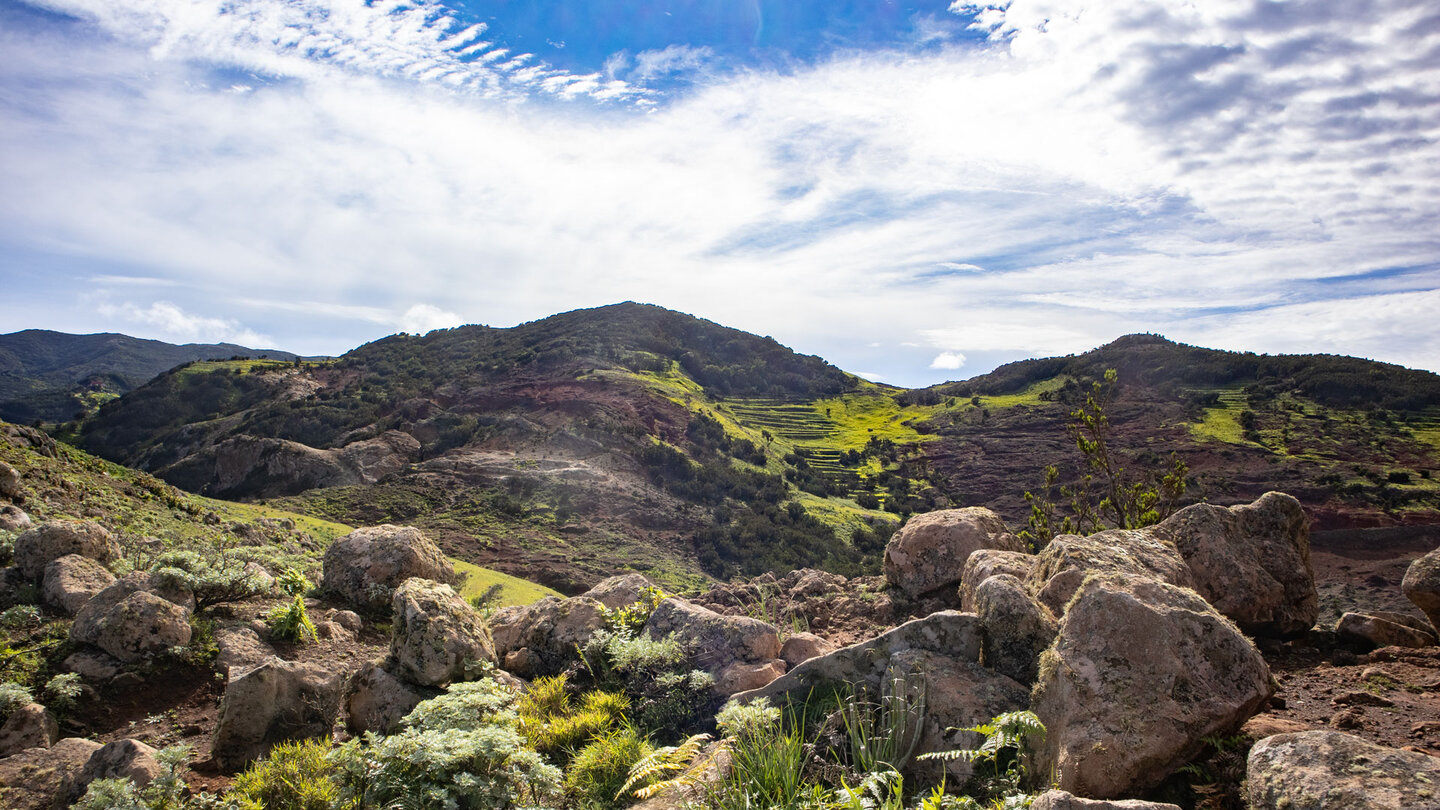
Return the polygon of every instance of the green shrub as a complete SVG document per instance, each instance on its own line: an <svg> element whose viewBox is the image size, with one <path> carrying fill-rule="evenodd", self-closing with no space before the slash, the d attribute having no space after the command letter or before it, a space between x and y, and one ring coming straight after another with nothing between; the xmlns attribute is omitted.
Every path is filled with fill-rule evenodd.
<svg viewBox="0 0 1440 810"><path fill-rule="evenodd" d="M73 707L82 690L81 676L76 673L65 673L54 676L46 684L44 690L46 705L58 711L65 711Z"/></svg>
<svg viewBox="0 0 1440 810"><path fill-rule="evenodd" d="M266 621L272 637L277 640L295 643L303 643L308 640L312 641L317 638L317 629L308 616L303 596L295 595L289 606L275 608L267 614Z"/></svg>
<svg viewBox="0 0 1440 810"><path fill-rule="evenodd" d="M283 593L292 597L303 596L312 589L313 585L302 572L292 567L286 567L275 579L275 585Z"/></svg>
<svg viewBox="0 0 1440 810"><path fill-rule="evenodd" d="M37 605L31 604L20 604L7 609L0 613L0 627L9 630L19 630L37 627L44 622Z"/></svg>
<svg viewBox="0 0 1440 810"><path fill-rule="evenodd" d="M254 763L235 779L228 798L238 801L242 810L348 810L356 805L341 800L339 785L334 778L337 768L327 757L330 746L328 741L316 739L281 743L272 748L266 758Z"/></svg>
<svg viewBox="0 0 1440 810"><path fill-rule="evenodd" d="M33 694L24 686L13 681L0 682L0 723L4 722L15 711L24 706L34 702Z"/></svg>
<svg viewBox="0 0 1440 810"><path fill-rule="evenodd" d="M210 556L203 556L192 549L163 552L151 565L150 571L159 576L164 586L181 588L191 591L195 596L197 612L222 603L238 601L266 593L269 588L260 572L247 569L247 562L234 555L218 552Z"/></svg>
<svg viewBox="0 0 1440 810"><path fill-rule="evenodd" d="M608 630L633 636L638 635L660 602L666 598L666 594L660 589L655 587L647 587L641 590L641 596L637 601L613 610L602 607L602 615Z"/></svg>
<svg viewBox="0 0 1440 810"><path fill-rule="evenodd" d="M581 651L583 663L600 686L621 690L631 702L633 720L641 731L662 738L674 738L688 731L711 714L719 702L712 692L713 678L705 672L692 669L690 658L672 634L660 639L602 630L594 633Z"/></svg>
<svg viewBox="0 0 1440 810"><path fill-rule="evenodd" d="M551 678L538 678L532 683L530 691L518 701L517 709L520 719L519 731L533 749L555 761L565 762L571 754L593 739L608 731L624 720L624 712L629 706L629 700L622 694L593 691L582 694L579 708L572 705L567 689L568 677L564 674Z"/></svg>
<svg viewBox="0 0 1440 810"><path fill-rule="evenodd" d="M578 751L565 774L564 788L567 799L573 806L587 810L612 810L626 805L630 801L617 796L626 782L631 768L655 749L640 737L633 727L624 726L595 738Z"/></svg>
<svg viewBox="0 0 1440 810"><path fill-rule="evenodd" d="M841 719L846 733L850 763L860 774L902 771L914 752L923 733L927 704L927 690L923 678L896 675L887 679L881 694L873 700L863 689L855 688L841 706Z"/></svg>
<svg viewBox="0 0 1440 810"><path fill-rule="evenodd" d="M732 724L726 730L731 762L730 769L711 793L710 802L718 810L743 810L756 807L775 808L796 808L824 802L826 792L823 787L805 778L806 750L802 729L794 716L786 723L777 713L748 713L740 723L732 713L728 721Z"/></svg>
<svg viewBox="0 0 1440 810"><path fill-rule="evenodd" d="M187 745L180 745L159 750L156 755L161 770L144 788L138 788L128 779L101 779L91 782L85 794L73 807L77 810L186 810L193 807L218 806L211 796L202 794L192 799L187 798L188 788L183 775L192 749Z"/></svg>

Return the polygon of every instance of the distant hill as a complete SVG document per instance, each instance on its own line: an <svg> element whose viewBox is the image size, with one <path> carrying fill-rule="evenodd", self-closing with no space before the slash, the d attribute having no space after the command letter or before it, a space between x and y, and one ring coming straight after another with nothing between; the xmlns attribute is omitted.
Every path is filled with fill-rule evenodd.
<svg viewBox="0 0 1440 810"><path fill-rule="evenodd" d="M253 358L264 356L292 361L296 355L276 350L258 350L232 344L173 344L110 333L78 335L43 330L26 330L0 336L0 418L14 423L65 422L91 411L100 403L138 387L164 371L186 362L236 357Z"/></svg>

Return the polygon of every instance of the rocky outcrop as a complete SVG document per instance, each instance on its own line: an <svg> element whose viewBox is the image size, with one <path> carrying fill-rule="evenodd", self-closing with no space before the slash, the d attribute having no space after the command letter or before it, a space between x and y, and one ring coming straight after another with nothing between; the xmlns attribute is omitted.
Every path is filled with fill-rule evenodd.
<svg viewBox="0 0 1440 810"><path fill-rule="evenodd" d="M1027 589L1058 617L1063 615L1066 605L1084 580L1092 574L1114 574L1149 578L1184 587L1192 586L1191 574L1182 556L1171 543L1157 538L1150 531L1111 529L1088 536L1062 535L1056 537L1038 554L1034 565L1025 580Z"/></svg>
<svg viewBox="0 0 1440 810"><path fill-rule="evenodd" d="M1146 578L1110 575L1088 577L1073 596L1054 645L1043 654L1031 707L1048 729L1037 763L1040 773L1054 772L1058 789L1099 798L1134 795L1156 784L1203 749L1203 738L1237 729L1273 693L1268 667L1252 643L1194 591Z"/></svg>
<svg viewBox="0 0 1440 810"><path fill-rule="evenodd" d="M1036 678L1039 657L1052 643L1058 632L1058 623L1049 610L1028 594L1020 580L1008 573L987 578L978 586L974 600L982 628L982 664L1023 684L1033 684Z"/></svg>
<svg viewBox="0 0 1440 810"><path fill-rule="evenodd" d="M1095 800L1078 797L1061 790L1049 790L1036 797L1030 806L1030 810L1182 810L1178 805L1137 800L1119 800L1115 801Z"/></svg>
<svg viewBox="0 0 1440 810"><path fill-rule="evenodd" d="M80 610L71 629L71 639L95 645L121 661L131 662L172 647L189 644L192 631L189 622L190 610L151 591L157 584L155 578L142 572L134 572L110 585L90 599ZM182 599L188 594L170 594L173 598Z"/></svg>
<svg viewBox="0 0 1440 810"><path fill-rule="evenodd" d="M1440 632L1440 547L1413 561L1408 568L1402 582L1402 590L1405 596L1423 612L1429 620L1433 628Z"/></svg>
<svg viewBox="0 0 1440 810"><path fill-rule="evenodd" d="M14 563L33 582L43 577L45 566L52 561L74 553L92 559L103 565L111 563L121 555L121 548L109 531L99 524L88 521L47 521L15 538Z"/></svg>
<svg viewBox="0 0 1440 810"><path fill-rule="evenodd" d="M389 430L374 438L350 443L339 449L339 456L342 463L357 473L364 484L375 483L403 470L410 464L420 459L421 444L415 437L401 431Z"/></svg>
<svg viewBox="0 0 1440 810"><path fill-rule="evenodd" d="M261 638L254 628L247 626L232 626L216 630L215 637L218 650L215 664L218 671L227 677L233 672L238 673L278 659L275 650Z"/></svg>
<svg viewBox="0 0 1440 810"><path fill-rule="evenodd" d="M48 748L30 748L0 760L0 806L10 810L54 810L67 804L68 788L72 780L86 764L91 756L103 746L99 742L79 738L65 738Z"/></svg>
<svg viewBox="0 0 1440 810"><path fill-rule="evenodd" d="M477 612L449 586L423 579L412 578L405 581L394 593L391 651L397 674L414 683L426 686L442 686L465 679L479 664L496 662L495 652L483 621Z"/></svg>
<svg viewBox="0 0 1440 810"><path fill-rule="evenodd" d="M656 608L645 625L644 632L655 639L673 633L682 646L693 656L697 667L717 676L735 664L765 664L779 659L781 646L777 629L772 625L750 617L723 615L675 597L664 599Z"/></svg>
<svg viewBox="0 0 1440 810"><path fill-rule="evenodd" d="M312 488L372 484L403 469L419 459L420 444L413 436L397 431L388 431L379 437L358 441L337 449L318 449L293 441L266 437L238 436L201 449L162 471L166 478L187 489L208 491L217 495L275 495L292 494Z"/></svg>
<svg viewBox="0 0 1440 810"><path fill-rule="evenodd" d="M972 552L984 548L1024 552L1025 544L1008 530L999 516L985 507L968 507L915 515L889 540L884 555L884 573L889 583L913 598L934 590L959 583L967 560Z"/></svg>
<svg viewBox="0 0 1440 810"><path fill-rule="evenodd" d="M972 553L967 560L962 573L959 594L961 611L975 612L974 598L977 587L988 578L1001 574L1009 574L1023 581L1027 576L1036 559L1034 554L996 549L981 549Z"/></svg>
<svg viewBox="0 0 1440 810"><path fill-rule="evenodd" d="M407 683L387 670L378 662L356 674L346 689L345 705L347 730L356 736L368 730L383 734L393 733L402 719L422 701L439 695L441 691Z"/></svg>
<svg viewBox="0 0 1440 810"><path fill-rule="evenodd" d="M1368 649L1391 646L1417 648L1432 646L1437 643L1436 635L1421 620L1396 613L1379 611L1371 613L1345 612L1337 622L1335 629L1336 637L1343 642Z"/></svg>
<svg viewBox="0 0 1440 810"><path fill-rule="evenodd" d="M67 615L75 615L92 598L114 582L116 578L107 568L92 559L76 554L70 554L52 561L45 566L42 584L42 598L46 604L58 609Z"/></svg>
<svg viewBox="0 0 1440 810"><path fill-rule="evenodd" d="M222 699L212 746L212 756L221 769L238 770L264 754L275 744L286 740L329 736L339 715L341 696L348 673L329 670L318 666L276 660L247 671L232 673Z"/></svg>
<svg viewBox="0 0 1440 810"><path fill-rule="evenodd" d="M573 659L577 646L583 646L594 632L604 627L604 604L583 595L567 599L551 596L528 605L503 608L491 616L489 622L496 655L505 670L524 678L556 675Z"/></svg>
<svg viewBox="0 0 1440 810"><path fill-rule="evenodd" d="M612 576L602 581L582 595L594 599L613 611L639 601L646 589L656 587L642 575L633 573L631 574Z"/></svg>
<svg viewBox="0 0 1440 810"><path fill-rule="evenodd" d="M1189 568L1194 589L1248 633L1268 635L1294 634L1311 629L1318 615L1318 597L1310 559L1308 521L1298 499L1282 493L1270 492L1250 504L1226 508L1209 504L1196 504L1182 509L1151 529L1154 535L1174 545Z"/></svg>
<svg viewBox="0 0 1440 810"><path fill-rule="evenodd" d="M1249 753L1245 793L1251 810L1298 810L1302 808L1322 808L1326 810L1433 810L1440 805L1440 758L1380 746L1350 735L1334 731L1318 730L1268 737L1258 742Z"/></svg>
<svg viewBox="0 0 1440 810"><path fill-rule="evenodd" d="M358 529L332 543L325 553L323 564L323 587L350 605L371 610L383 610L390 606L393 593L407 579L416 577L448 585L459 585L459 580L453 567L435 544L417 528L387 524Z"/></svg>
<svg viewBox="0 0 1440 810"><path fill-rule="evenodd" d="M37 747L48 748L59 738L58 723L52 714L40 703L30 703L13 710L0 729L0 758L7 757L29 748Z"/></svg>
<svg viewBox="0 0 1440 810"><path fill-rule="evenodd" d="M0 441L6 441L15 447L28 450L49 458L55 458L59 452L56 440L43 431L32 427L0 421Z"/></svg>

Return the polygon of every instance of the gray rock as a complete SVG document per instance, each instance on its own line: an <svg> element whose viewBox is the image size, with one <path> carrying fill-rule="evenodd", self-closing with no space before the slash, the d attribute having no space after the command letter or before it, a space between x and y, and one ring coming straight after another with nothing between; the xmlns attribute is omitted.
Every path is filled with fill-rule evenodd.
<svg viewBox="0 0 1440 810"><path fill-rule="evenodd" d="M0 760L0 806L10 810L54 810L66 806L70 781L84 766L92 755L102 747L101 743L79 738L65 738L48 748L30 748Z"/></svg>
<svg viewBox="0 0 1440 810"><path fill-rule="evenodd" d="M254 629L248 626L241 625L222 628L216 631L215 635L218 651L216 662L217 670L228 677L232 673L239 673L279 659L274 649L262 639Z"/></svg>
<svg viewBox="0 0 1440 810"><path fill-rule="evenodd" d="M350 632L358 634L363 629L363 622L361 617L353 611L347 610L338 610L332 615L331 620L343 627Z"/></svg>
<svg viewBox="0 0 1440 810"><path fill-rule="evenodd" d="M914 515L888 542L884 557L884 572L888 583L912 597L959 583L968 557L977 549L990 548L1020 552L1026 550L1025 543L1011 533L995 513L985 507L968 507Z"/></svg>
<svg viewBox="0 0 1440 810"><path fill-rule="evenodd" d="M123 666L121 662L106 653L95 651L82 650L73 653L65 659L62 665L65 670L81 675L85 680L102 683L109 680L119 674Z"/></svg>
<svg viewBox="0 0 1440 810"><path fill-rule="evenodd" d="M22 492L21 475L14 467L0 460L0 497L18 501Z"/></svg>
<svg viewBox="0 0 1440 810"><path fill-rule="evenodd" d="M455 681L465 680L476 664L496 662L495 652L483 621L473 607L449 586L423 579L413 578L404 582L394 593L391 653L398 674L415 683L427 686L442 686Z"/></svg>
<svg viewBox="0 0 1440 810"><path fill-rule="evenodd" d="M1254 714L1273 691L1267 665L1252 643L1194 591L1147 578L1105 575L1088 577L1071 600L1055 643L1043 654L1031 704L1048 732L1036 760L1040 773L1055 772L1056 788L1103 799L1133 795L1153 786L1203 750L1205 736L1228 733Z"/></svg>
<svg viewBox="0 0 1440 810"><path fill-rule="evenodd" d="M0 530L14 531L27 529L31 527L32 523L30 516L20 508L10 503L0 507Z"/></svg>
<svg viewBox="0 0 1440 810"><path fill-rule="evenodd" d="M526 606L514 606L501 609L491 616L489 622L497 656L505 670L525 678L557 675L574 657L577 646L583 646L594 632L604 627L604 604L583 595L569 599L550 596Z"/></svg>
<svg viewBox="0 0 1440 810"><path fill-rule="evenodd" d="M451 585L459 585L459 579L450 563L439 549L418 528L388 525L360 528L333 542L326 551L323 564L323 587L353 606L380 611L390 605L393 592L407 579L415 577Z"/></svg>
<svg viewBox="0 0 1440 810"><path fill-rule="evenodd" d="M232 672L222 699L212 747L212 757L221 768L232 771L242 768L268 751L274 744L287 740L329 736L339 715L342 690L350 673L330 670L317 666L275 660L246 671Z"/></svg>
<svg viewBox="0 0 1440 810"><path fill-rule="evenodd" d="M1009 574L1023 581L1028 575L1036 560L1035 554L997 549L981 549L972 553L967 559L962 574L959 593L961 610L967 612L975 612L975 592L979 585L989 577L1001 574Z"/></svg>
<svg viewBox="0 0 1440 810"><path fill-rule="evenodd" d="M115 581L114 575L100 563L78 554L70 554L52 561L45 566L42 584L42 598L46 604L56 608L71 616L77 614L84 604Z"/></svg>
<svg viewBox="0 0 1440 810"><path fill-rule="evenodd" d="M1067 604L1086 577L1093 574L1117 574L1150 578L1182 587L1191 587L1193 582L1189 568L1177 549L1170 542L1158 538L1148 530L1111 529L1085 537L1074 535L1058 535L1038 553L1034 565L1025 580L1027 589L1058 617L1062 617Z"/></svg>
<svg viewBox="0 0 1440 810"><path fill-rule="evenodd" d="M1436 631L1440 633L1440 547L1417 559L1409 566L1402 582L1402 593L1425 614Z"/></svg>
<svg viewBox="0 0 1440 810"><path fill-rule="evenodd" d="M0 758L7 757L29 748L35 747L48 748L59 739L58 723L52 714L40 703L30 703L15 709L0 728Z"/></svg>
<svg viewBox="0 0 1440 810"><path fill-rule="evenodd" d="M1030 810L1182 810L1179 806L1174 804L1133 800L1110 801L1085 799L1060 790L1049 790L1037 797L1030 806Z"/></svg>
<svg viewBox="0 0 1440 810"><path fill-rule="evenodd" d="M780 658L781 646L777 629L772 625L750 617L723 615L672 596L662 601L656 608L645 625L644 632L653 638L661 638L672 633L694 658L698 667L716 676L735 663L754 664L766 663Z"/></svg>
<svg viewBox="0 0 1440 810"><path fill-rule="evenodd" d="M15 565L32 581L37 581L43 576L45 567L50 562L66 555L77 554L94 560L104 565L111 563L121 555L120 545L106 528L92 521L47 521L21 534L16 540L14 554Z"/></svg>
<svg viewBox="0 0 1440 810"><path fill-rule="evenodd" d="M1249 754L1246 783L1248 806L1253 810L1299 810L1304 807L1319 810L1434 810L1440 806L1440 759L1417 753L1380 746L1350 735L1334 731L1320 730L1276 735L1258 741Z"/></svg>
<svg viewBox="0 0 1440 810"><path fill-rule="evenodd" d="M164 771L156 756L157 750L135 739L122 739L107 744L94 752L79 771L68 781L65 793L72 803L83 796L90 783L98 779L110 779L121 778L130 780L138 787L144 787Z"/></svg>
<svg viewBox="0 0 1440 810"><path fill-rule="evenodd" d="M1058 632L1058 622L1047 608L1028 594L1020 580L1008 573L986 578L978 587L975 594L976 612L982 624L982 664L1023 684L1033 684L1036 678L1039 657L1052 643Z"/></svg>
<svg viewBox="0 0 1440 810"><path fill-rule="evenodd" d="M656 587L647 578L637 573L608 577L582 595L595 600L614 610L636 602L641 598L644 589Z"/></svg>
<svg viewBox="0 0 1440 810"><path fill-rule="evenodd" d="M189 643L192 631L189 622L190 611L149 591L151 576L135 572L111 584L87 602L77 615L71 630L72 639L97 646L123 662L133 662L153 653Z"/></svg>
<svg viewBox="0 0 1440 810"><path fill-rule="evenodd" d="M421 702L441 694L441 690L417 686L404 681L388 671L379 663L358 672L348 686L345 701L347 731L357 736L367 730L387 735L396 729L400 721Z"/></svg>
<svg viewBox="0 0 1440 810"><path fill-rule="evenodd" d="M1398 619L1403 617L1392 614L1345 612L1337 622L1334 630L1339 639L1373 648L1392 646L1418 648L1432 646L1437 643L1436 635L1427 629L1418 628Z"/></svg>

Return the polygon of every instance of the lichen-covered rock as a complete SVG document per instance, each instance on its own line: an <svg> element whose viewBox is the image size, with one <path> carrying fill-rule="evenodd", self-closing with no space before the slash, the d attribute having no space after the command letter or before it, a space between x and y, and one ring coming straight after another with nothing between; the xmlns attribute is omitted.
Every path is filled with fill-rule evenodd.
<svg viewBox="0 0 1440 810"><path fill-rule="evenodd" d="M985 507L967 507L914 515L887 543L884 558L884 572L888 583L912 597L959 583L968 557L977 549L990 548L1024 552L1025 544L1008 530L998 515Z"/></svg>
<svg viewBox="0 0 1440 810"><path fill-rule="evenodd" d="M14 561L27 578L37 581L41 578L48 563L66 555L77 554L107 565L121 555L121 548L109 531L99 524L89 521L46 521L20 535L15 541Z"/></svg>
<svg viewBox="0 0 1440 810"><path fill-rule="evenodd" d="M15 500L21 496L22 490L20 473L12 466L0 460L0 497Z"/></svg>
<svg viewBox="0 0 1440 810"><path fill-rule="evenodd" d="M58 724L55 718L42 704L30 703L15 709L0 728L0 758L7 757L29 748L35 747L48 748L59 738Z"/></svg>
<svg viewBox="0 0 1440 810"><path fill-rule="evenodd" d="M124 665L112 656L99 651L80 650L67 657L63 662L62 666L65 671L78 674L87 681L102 683L118 675Z"/></svg>
<svg viewBox="0 0 1440 810"><path fill-rule="evenodd" d="M959 592L961 610L967 612L975 612L975 592L979 585L988 578L1001 574L1009 574L1023 581L1028 575L1036 559L1035 555L1023 552L994 549L981 549L972 553L966 561L962 574Z"/></svg>
<svg viewBox="0 0 1440 810"><path fill-rule="evenodd" d="M274 744L287 740L329 736L339 714L342 691L350 673L275 659L251 670L231 673L221 703L212 746L212 757L221 768L232 771L242 768L268 751Z"/></svg>
<svg viewBox="0 0 1440 810"><path fill-rule="evenodd" d="M417 684L429 686L443 686L451 682L464 679L480 663L495 663L496 656L484 623L474 608L448 585L413 577L405 582L394 592L391 655L401 676Z"/></svg>
<svg viewBox="0 0 1440 810"><path fill-rule="evenodd" d="M1268 668L1257 649L1237 628L1192 590L1146 578L1108 575L1087 578L1073 597L1053 646L1043 654L1031 707L1048 729L1036 763L1042 773L1054 772L1058 789L1102 799L1133 795L1155 785L1202 750L1204 737L1231 732L1256 712L1273 691Z"/></svg>
<svg viewBox="0 0 1440 810"><path fill-rule="evenodd" d="M780 658L781 645L777 629L768 623L748 617L723 615L672 596L662 601L656 608L645 625L644 632L654 638L660 638L672 633L694 658L698 667L716 676L736 662L751 664L765 663Z"/></svg>
<svg viewBox="0 0 1440 810"><path fill-rule="evenodd" d="M1272 635L1293 634L1311 629L1318 615L1318 597L1310 558L1308 520L1298 500L1281 492L1269 492L1250 504L1226 508L1209 504L1197 504L1184 508L1149 530L1156 536L1173 544L1188 565L1194 589L1248 633Z"/></svg>
<svg viewBox="0 0 1440 810"><path fill-rule="evenodd" d="M1427 629L1415 626L1422 622L1401 615L1385 612L1369 613L1347 612L1338 619L1334 630L1340 640L1371 648L1395 646L1399 647L1420 648L1436 645L1437 641L1435 633Z"/></svg>
<svg viewBox="0 0 1440 810"><path fill-rule="evenodd" d="M79 738L65 738L48 748L30 748L0 760L0 806L10 810L53 810L65 806L70 780L82 769L94 752L102 747L101 743Z"/></svg>
<svg viewBox="0 0 1440 810"><path fill-rule="evenodd" d="M637 602L641 597L645 589L656 587L645 577L637 573L613 576L602 581L582 595L595 600L613 610Z"/></svg>
<svg viewBox="0 0 1440 810"><path fill-rule="evenodd" d="M490 627L497 657L505 670L525 678L557 675L573 659L577 646L583 646L594 632L604 627L604 604L585 596L566 598L550 596L526 606L514 606L501 609L490 617Z"/></svg>
<svg viewBox="0 0 1440 810"><path fill-rule="evenodd" d="M11 504L0 506L0 530L15 531L29 529L32 524L30 516L20 508Z"/></svg>
<svg viewBox="0 0 1440 810"><path fill-rule="evenodd" d="M982 664L1023 684L1032 684L1036 678L1039 657L1052 643L1058 632L1058 623L1050 611L1027 593L1020 579L1008 574L1001 574L987 578L978 586L975 596L975 610L982 623Z"/></svg>
<svg viewBox="0 0 1440 810"><path fill-rule="evenodd" d="M115 581L114 575L100 563L78 554L70 554L52 561L45 566L42 584L42 598L45 603L62 611L67 615L75 615L88 601Z"/></svg>
<svg viewBox="0 0 1440 810"><path fill-rule="evenodd" d="M68 781L65 793L71 803L83 796L90 783L98 779L128 779L138 787L144 787L161 774L163 769L156 756L157 750L146 744L134 739L122 739L108 743L93 753L82 768Z"/></svg>
<svg viewBox="0 0 1440 810"><path fill-rule="evenodd" d="M1402 581L1402 593L1425 614L1436 631L1440 633L1440 547L1411 562Z"/></svg>
<svg viewBox="0 0 1440 810"><path fill-rule="evenodd" d="M254 668L271 661L278 660L275 650L261 638L254 628L247 626L232 626L219 629L214 633L218 651L216 658L216 667L219 672L227 677L233 672L237 673Z"/></svg>
<svg viewBox="0 0 1440 810"><path fill-rule="evenodd" d="M1061 535L1054 538L1037 555L1035 563L1025 579L1027 589L1058 617L1063 615L1066 605L1087 576L1094 574L1116 574L1149 578L1188 588L1193 584L1189 568L1177 549L1170 542L1158 538L1148 530L1109 529L1089 536Z"/></svg>
<svg viewBox="0 0 1440 810"><path fill-rule="evenodd" d="M1181 810L1178 805L1138 800L1119 800L1115 801L1095 800L1078 797L1061 790L1049 790L1034 799L1029 810Z"/></svg>
<svg viewBox="0 0 1440 810"><path fill-rule="evenodd" d="M390 605L393 592L407 579L415 577L453 586L460 582L452 566L437 546L417 528L385 524L380 526L361 528L332 543L326 551L323 564L323 587L356 607L381 610Z"/></svg>
<svg viewBox="0 0 1440 810"><path fill-rule="evenodd" d="M352 678L346 690L345 705L347 731L357 736L367 730L387 735L396 729L400 721L422 701L440 695L440 690L423 687L405 682L388 671L380 663L361 670Z"/></svg>
<svg viewBox="0 0 1440 810"><path fill-rule="evenodd" d="M188 644L191 637L189 610L149 591L153 579L147 574L135 572L116 581L87 601L78 613L71 629L71 639L97 646L121 661L131 662L172 647Z"/></svg>
<svg viewBox="0 0 1440 810"><path fill-rule="evenodd" d="M1249 753L1245 791L1251 810L1299 810L1306 807L1318 810L1433 810L1440 806L1440 760L1423 754L1383 747L1341 732L1317 730L1267 737L1256 744Z"/></svg>
<svg viewBox="0 0 1440 810"><path fill-rule="evenodd" d="M802 632L793 634L786 638L781 647L780 657L790 668L810 659L825 655L836 650L835 646L826 640L814 634L806 632Z"/></svg>

